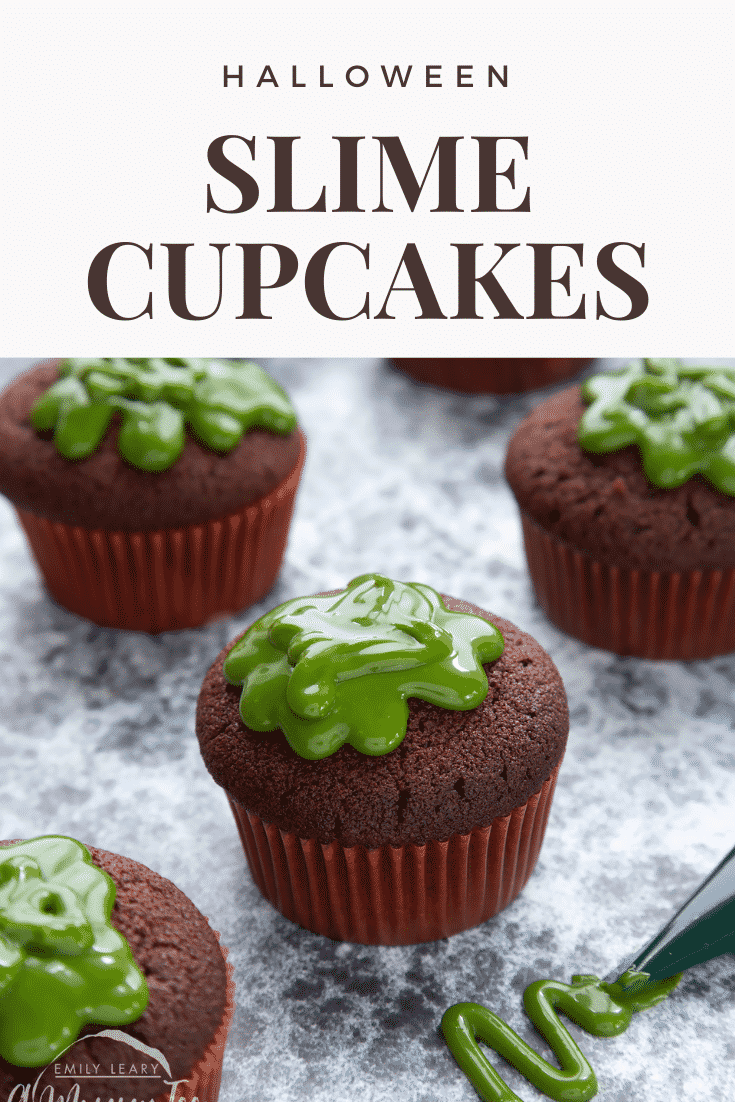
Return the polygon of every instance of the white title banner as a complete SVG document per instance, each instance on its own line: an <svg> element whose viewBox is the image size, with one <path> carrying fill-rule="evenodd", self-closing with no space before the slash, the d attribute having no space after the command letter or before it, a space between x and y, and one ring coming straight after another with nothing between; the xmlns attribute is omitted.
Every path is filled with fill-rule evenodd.
<svg viewBox="0 0 735 1102"><path fill-rule="evenodd" d="M731 5L584 4L296 6L273 4L256 9L35 5L6 14L3 322L0 355L466 356L723 356L733 353L733 277Z"/></svg>

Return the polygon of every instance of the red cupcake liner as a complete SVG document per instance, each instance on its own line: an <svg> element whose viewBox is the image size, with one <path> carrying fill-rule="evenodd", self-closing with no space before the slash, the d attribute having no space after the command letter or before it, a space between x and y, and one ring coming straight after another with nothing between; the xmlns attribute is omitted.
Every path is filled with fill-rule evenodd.
<svg viewBox="0 0 735 1102"><path fill-rule="evenodd" d="M470 393L510 394L522 392L548 386L577 374L589 360L576 358L570 359L511 358L501 359L451 359L392 359L395 365L418 381Z"/></svg>
<svg viewBox="0 0 735 1102"><path fill-rule="evenodd" d="M533 871L543 839L559 768L558 764L538 792L510 813L466 834L456 834L447 841L372 848L361 846L344 847L337 841L325 844L278 829L229 797L252 876L263 895L287 918L312 931L334 939L365 944L408 945L443 938L482 923L503 909L519 894Z"/></svg>
<svg viewBox="0 0 735 1102"><path fill-rule="evenodd" d="M95 530L55 522L22 510L16 510L50 593L60 605L100 625L154 633L196 627L215 617L240 611L266 594L274 583L283 558L296 493L305 456L305 440L301 434L299 459L293 471L274 490L231 515L197 525L141 532Z"/></svg>
<svg viewBox="0 0 735 1102"><path fill-rule="evenodd" d="M220 945L225 963L227 976L225 1006L221 1022L202 1056L194 1065L186 1081L180 1083L175 1092L175 1102L217 1102L220 1090L222 1066L227 1037L234 1010L234 1000L235 986L233 977L234 969L227 959L227 949ZM165 1093L158 1096L154 1102L171 1102L171 1086ZM217 931L213 931L218 940L220 936Z"/></svg>
<svg viewBox="0 0 735 1102"><path fill-rule="evenodd" d="M670 572L619 567L595 559L589 552L577 550L544 530L525 513L521 513L527 560L536 597L549 618L564 631L593 646L620 654L652 659L701 660L735 650L735 567Z"/></svg>

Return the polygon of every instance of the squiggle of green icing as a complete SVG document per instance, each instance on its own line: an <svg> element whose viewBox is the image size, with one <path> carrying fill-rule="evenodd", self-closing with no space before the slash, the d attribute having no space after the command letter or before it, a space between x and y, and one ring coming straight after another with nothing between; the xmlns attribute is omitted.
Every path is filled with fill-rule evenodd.
<svg viewBox="0 0 735 1102"><path fill-rule="evenodd" d="M478 1045L479 1038L520 1071L534 1087L558 1102L587 1102L598 1092L597 1080L594 1071L570 1033L559 1019L557 1011L561 1012L590 1034L604 1037L615 1036L627 1029L633 1013L647 1009L661 1002L679 982L681 973L656 983L648 983L646 973L626 972L617 983L609 984L592 975L574 975L571 986L551 980L541 980L531 984L524 992L524 1006L529 1017L551 1047L561 1066L557 1068L541 1057L500 1018L485 1007L475 1003L460 1003L448 1008L442 1019L442 1028L450 1050L485 1102L522 1102L499 1075Z"/></svg>
<svg viewBox="0 0 735 1102"><path fill-rule="evenodd" d="M214 360L173 358L165 359L66 359L59 366L61 377L36 402L31 412L31 422L38 431L54 430L54 444L66 459L82 459L95 452L116 410L123 416L117 444L122 456L133 465L146 471L160 471L173 465L183 449L185 422L200 441L217 452L230 452L247 430L257 426L282 435L291 432L296 426L295 412L284 392L257 364L247 362L227 363Z"/></svg>
<svg viewBox="0 0 735 1102"><path fill-rule="evenodd" d="M141 1016L148 1002L148 987L133 958L127 942L109 922L116 891L113 880L93 863L89 852L79 842L63 836L46 836L0 848L0 1055L14 1065L29 1067L47 1064L75 1040L83 1026L92 1023L104 1025L128 1024Z"/></svg>
<svg viewBox="0 0 735 1102"><path fill-rule="evenodd" d="M405 737L408 717L407 698L418 697L448 709L465 710L477 707L487 696L487 679L481 663L497 659L505 646L500 632L483 618L447 611L436 591L419 583L399 583L377 574L367 574L356 578L338 595L309 597L286 602L256 622L228 654L223 670L229 683L244 685L239 708L245 725L256 731L282 729L295 753L310 759L326 758L347 742L366 755L383 755L395 749Z"/></svg>
<svg viewBox="0 0 735 1102"><path fill-rule="evenodd" d="M583 415L578 428L578 440L583 449L596 453L607 453L635 443L640 448L645 474L650 482L667 489L681 485L698 472L724 493L735 496L735 369L709 366L687 366L674 359L648 359L634 362L615 372L593 376L582 385L583 397L590 405Z"/></svg>

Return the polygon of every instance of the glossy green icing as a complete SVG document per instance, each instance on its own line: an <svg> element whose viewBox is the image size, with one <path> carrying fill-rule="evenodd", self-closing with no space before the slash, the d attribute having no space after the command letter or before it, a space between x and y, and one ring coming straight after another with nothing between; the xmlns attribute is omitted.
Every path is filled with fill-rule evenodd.
<svg viewBox="0 0 735 1102"><path fill-rule="evenodd" d="M115 899L115 884L105 872L94 865L87 849L74 839L60 836L46 836L0 848L0 1055L14 1065L33 1067L47 1064L72 1043L86 1024L123 1025L139 1019L148 1004L148 987L133 958L127 942L109 922Z"/></svg>
<svg viewBox="0 0 735 1102"><path fill-rule="evenodd" d="M223 666L228 682L243 685L239 710L245 724L254 731L281 729L297 754L308 759L326 758L347 742L365 755L383 755L395 749L405 737L408 717L407 699L414 696L448 709L465 710L477 707L487 696L487 679L482 664L499 658L504 645L500 631L480 617L448 611L435 591L423 584L396 582L375 573L353 579L345 590L335 595L316 596L288 601L257 621L231 650Z"/></svg>
<svg viewBox="0 0 735 1102"><path fill-rule="evenodd" d="M680 974L656 983L648 983L645 973L626 972L616 983L609 984L592 975L573 975L571 986L548 979L531 983L524 993L524 1006L533 1023L549 1044L562 1067L558 1068L541 1057L500 1018L485 1007L475 1003L460 1003L448 1008L442 1019L442 1030L452 1053L485 1102L522 1102L499 1075L478 1045L479 1038L515 1067L540 1091L558 1102L586 1102L597 1093L597 1080L594 1071L570 1033L558 1016L559 1011L590 1034L604 1037L615 1036L627 1029L633 1013L653 1007L663 1000L679 982Z"/></svg>
<svg viewBox="0 0 735 1102"><path fill-rule="evenodd" d="M160 471L173 465L183 449L186 423L201 442L219 453L232 450L246 431L257 426L282 435L296 428L295 412L282 389L256 364L245 362L230 363L204 359L68 359L60 362L60 378L38 399L31 412L31 422L38 431L54 431L54 444L66 459L84 459L98 447L116 410L122 417L117 443L121 454L132 465L147 471Z"/></svg>
<svg viewBox="0 0 735 1102"><path fill-rule="evenodd" d="M698 472L724 493L735 496L735 369L709 366L686 366L674 359L648 359L634 362L615 372L593 376L582 385L583 396L589 407L582 416L578 430L578 441L585 450L596 453L610 452L634 443L639 447L646 476L650 482L663 488L675 488Z"/></svg>

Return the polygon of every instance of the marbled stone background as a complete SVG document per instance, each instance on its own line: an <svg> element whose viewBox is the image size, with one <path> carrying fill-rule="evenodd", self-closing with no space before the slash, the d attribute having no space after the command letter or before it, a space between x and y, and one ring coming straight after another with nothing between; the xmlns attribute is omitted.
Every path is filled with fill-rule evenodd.
<svg viewBox="0 0 735 1102"><path fill-rule="evenodd" d="M652 935L735 842L735 656L688 664L638 661L591 649L555 630L535 604L526 574L515 506L501 473L507 438L540 394L510 399L464 396L415 385L382 361L279 361L268 366L293 396L308 438L309 452L284 568L276 588L258 608L204 629L153 637L98 628L53 605L41 585L10 506L0 500L0 792L0 838L62 832L130 856L169 876L198 904L229 946L238 985L236 1012L225 1059L222 1102L456 1102L477 1098L437 1031L443 1010L459 999L483 1002L546 1052L521 1010L521 991L534 978L551 976L568 982L573 972L605 973ZM261 613L290 597L340 585L359 573L375 569L467 598L517 622L549 649L565 681L573 717L569 744L539 864L525 891L505 912L481 927L447 940L410 949L338 944L306 932L277 915L251 883L225 797L201 764L192 726L195 701L204 672L223 644ZM598 1075L603 1102L732 1102L735 1092L735 958L726 956L690 971L666 1004L636 1017L623 1037L597 1040L575 1030ZM543 1097L510 1068L507 1080L526 1102ZM32 361L0 361L1 382Z"/></svg>

